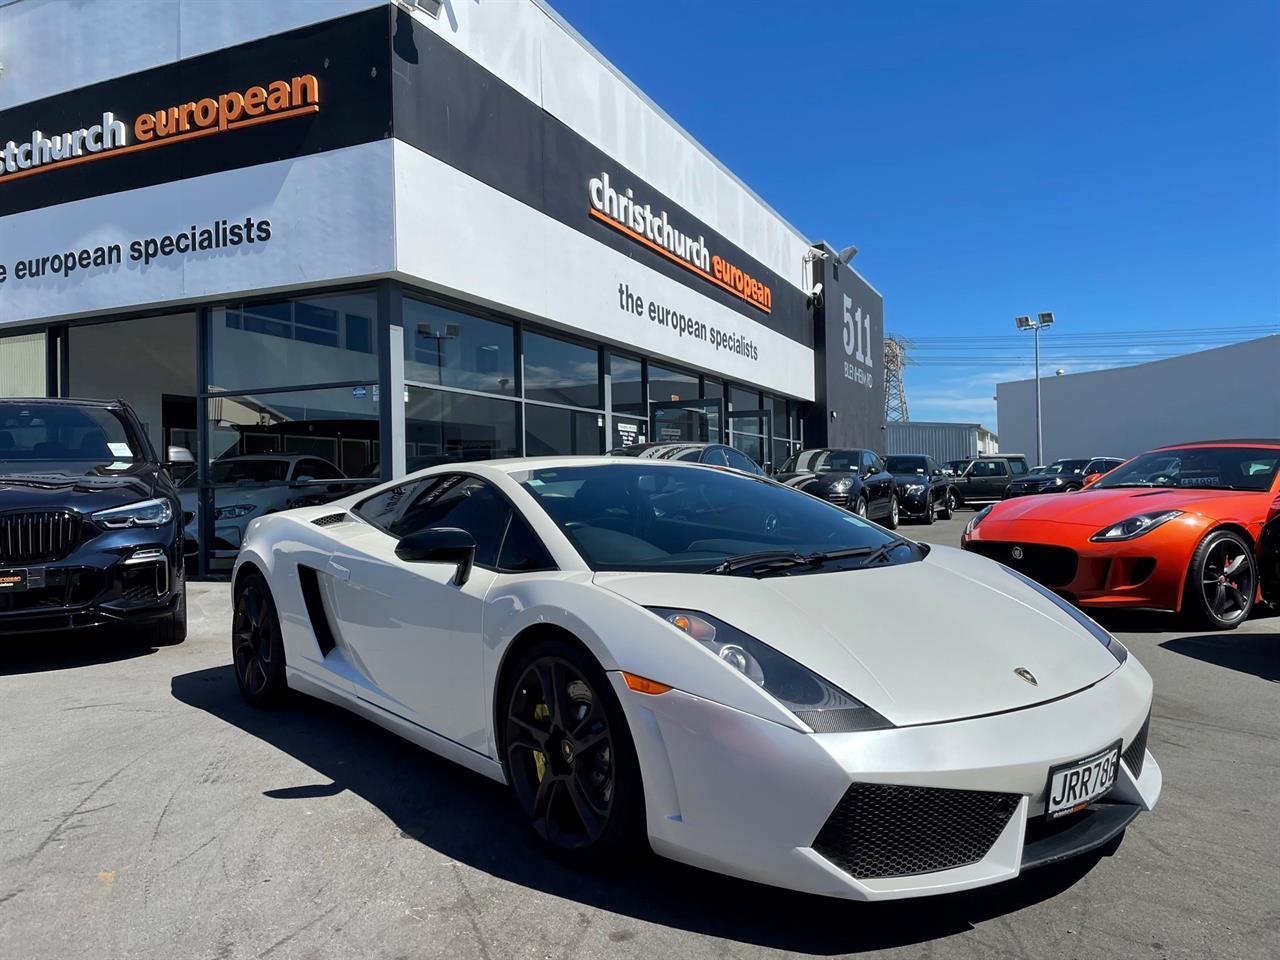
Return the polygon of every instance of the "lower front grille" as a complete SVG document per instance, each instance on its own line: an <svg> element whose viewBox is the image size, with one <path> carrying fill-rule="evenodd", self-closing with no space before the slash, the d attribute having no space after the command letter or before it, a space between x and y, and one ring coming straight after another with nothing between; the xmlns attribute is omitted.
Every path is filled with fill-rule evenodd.
<svg viewBox="0 0 1280 960"><path fill-rule="evenodd" d="M44 585L18 592L0 594L0 614L24 612L44 612L83 605L90 602L103 588L101 572L90 568L73 567L46 571Z"/></svg>
<svg viewBox="0 0 1280 960"><path fill-rule="evenodd" d="M1122 754L1122 760L1134 778L1140 777L1144 763L1149 730L1150 718L1149 713L1147 718L1134 738L1124 750Z"/></svg>
<svg viewBox="0 0 1280 960"><path fill-rule="evenodd" d="M946 870L977 862L985 856L1008 823L1020 802L1019 794L930 788L916 786L852 783L812 844L816 851L855 878L865 879L904 876Z"/></svg>
<svg viewBox="0 0 1280 960"><path fill-rule="evenodd" d="M77 513L64 510L0 514L0 565L53 562L65 558L80 541L81 519Z"/></svg>
<svg viewBox="0 0 1280 960"><path fill-rule="evenodd" d="M966 548L1015 569L1041 584L1051 587L1064 587L1075 578L1078 564L1078 556L1075 551L1064 547L1040 544L1023 544L994 541L975 540L968 543Z"/></svg>
<svg viewBox="0 0 1280 960"><path fill-rule="evenodd" d="M847 506L849 503L849 495L846 493L829 493L826 497L832 504L840 506Z"/></svg>

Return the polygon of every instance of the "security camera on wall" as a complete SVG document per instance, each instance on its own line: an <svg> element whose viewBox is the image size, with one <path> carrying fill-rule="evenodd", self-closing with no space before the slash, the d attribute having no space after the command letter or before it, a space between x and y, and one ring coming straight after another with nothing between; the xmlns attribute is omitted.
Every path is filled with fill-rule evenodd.
<svg viewBox="0 0 1280 960"><path fill-rule="evenodd" d="M821 306L823 302L823 283L817 282L812 289L808 299L810 306L815 308Z"/></svg>

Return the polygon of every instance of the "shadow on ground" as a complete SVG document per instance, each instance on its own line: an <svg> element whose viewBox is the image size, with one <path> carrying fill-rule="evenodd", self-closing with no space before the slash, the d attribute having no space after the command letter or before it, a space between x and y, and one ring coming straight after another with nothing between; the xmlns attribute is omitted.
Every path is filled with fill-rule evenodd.
<svg viewBox="0 0 1280 960"><path fill-rule="evenodd" d="M8 676L46 672L111 663L149 655L157 652L155 647L138 643L107 629L94 627L65 631L7 637L3 639L3 652L0 656L0 676Z"/></svg>
<svg viewBox="0 0 1280 960"><path fill-rule="evenodd" d="M277 785L264 794L284 802L351 791L382 811L408 837L452 859L513 883L627 917L733 941L814 954L841 954L923 942L965 931L977 923L1022 909L1063 892L1086 874L1100 858L1087 856L997 886L920 901L862 904L791 893L715 875L652 857L605 876L580 874L549 860L531 841L507 789L422 750L368 722L331 705L297 696L276 711L255 711L240 700L230 665L174 677L172 696L241 729L297 759L331 781L328 785ZM620 929L610 937L630 940L630 932Z"/></svg>
<svg viewBox="0 0 1280 960"><path fill-rule="evenodd" d="M1280 683L1280 633L1255 633L1228 632L1224 633L1181 637L1160 642L1159 647L1207 663L1256 676L1268 681Z"/></svg>

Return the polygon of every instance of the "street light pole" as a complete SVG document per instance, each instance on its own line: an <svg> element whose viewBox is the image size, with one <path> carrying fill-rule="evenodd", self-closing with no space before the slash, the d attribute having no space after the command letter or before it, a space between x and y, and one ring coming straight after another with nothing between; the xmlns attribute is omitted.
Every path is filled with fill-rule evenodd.
<svg viewBox="0 0 1280 960"><path fill-rule="evenodd" d="M1039 466L1044 464L1042 433L1042 406L1041 395L1039 339L1041 328L1038 323L1034 329L1035 353L1035 378L1036 400L1036 462Z"/></svg>
<svg viewBox="0 0 1280 960"><path fill-rule="evenodd" d="M1043 443L1039 337L1042 330L1052 325L1056 321L1052 312L1040 312L1034 321L1028 316L1019 316L1014 319L1018 331L1033 330L1035 340L1035 379L1036 439L1036 465L1044 465Z"/></svg>

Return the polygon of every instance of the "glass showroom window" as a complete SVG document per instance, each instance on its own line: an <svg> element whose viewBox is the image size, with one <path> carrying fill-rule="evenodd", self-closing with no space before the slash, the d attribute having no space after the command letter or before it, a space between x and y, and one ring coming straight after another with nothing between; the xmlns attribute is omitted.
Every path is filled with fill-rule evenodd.
<svg viewBox="0 0 1280 960"><path fill-rule="evenodd" d="M375 382L378 376L375 329L376 299L372 290L216 307L211 310L209 384L209 392L240 391L318 383Z"/></svg>
<svg viewBox="0 0 1280 960"><path fill-rule="evenodd" d="M403 305L405 337L405 376L408 381L451 387L478 392L514 396L516 392L514 327L510 324L474 316L411 298L405 298Z"/></svg>
<svg viewBox="0 0 1280 960"><path fill-rule="evenodd" d="M525 408L525 443L527 456L570 455L598 455L602 453L604 416L600 413L584 412L556 407L527 404Z"/></svg>
<svg viewBox="0 0 1280 960"><path fill-rule="evenodd" d="M654 402L698 399L699 395L699 378L695 375L685 372L661 367L651 362L648 366L649 380L649 399Z"/></svg>
<svg viewBox="0 0 1280 960"><path fill-rule="evenodd" d="M728 392L728 406L731 411L752 411L762 409L761 396L759 392L736 386L730 386Z"/></svg>
<svg viewBox="0 0 1280 960"><path fill-rule="evenodd" d="M517 402L508 400L415 386L406 389L408 399L405 408L406 467L410 472L441 463L519 456Z"/></svg>
<svg viewBox="0 0 1280 960"><path fill-rule="evenodd" d="M525 399L593 409L602 408L600 384L599 350L595 348L533 332L526 328L523 336L524 386Z"/></svg>
<svg viewBox="0 0 1280 960"><path fill-rule="evenodd" d="M207 470L213 490L213 541L208 550L212 570L230 569L249 523L259 516L291 508L326 503L375 483L379 464L379 422L377 393L371 384L352 387L215 396L206 399L211 455ZM194 544L197 501L196 477L192 475L181 483L180 494L189 536Z"/></svg>

